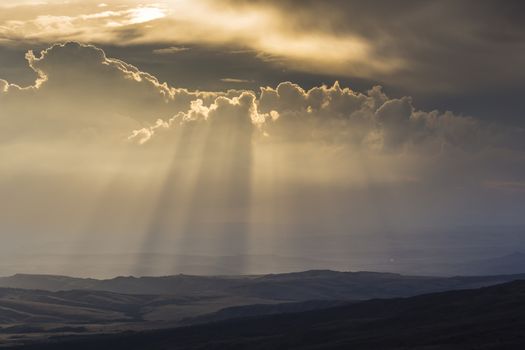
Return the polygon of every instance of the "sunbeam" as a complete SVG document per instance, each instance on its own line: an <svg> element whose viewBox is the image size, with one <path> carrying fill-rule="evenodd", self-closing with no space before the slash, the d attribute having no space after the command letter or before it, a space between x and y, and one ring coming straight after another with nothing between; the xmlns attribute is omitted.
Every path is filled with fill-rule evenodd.
<svg viewBox="0 0 525 350"><path fill-rule="evenodd" d="M0 0L0 348L130 350L195 349L237 349L414 348L523 348L524 311L520 307L525 284L517 281L525 271L525 128L523 93L525 74L524 1L300 0Z"/></svg>

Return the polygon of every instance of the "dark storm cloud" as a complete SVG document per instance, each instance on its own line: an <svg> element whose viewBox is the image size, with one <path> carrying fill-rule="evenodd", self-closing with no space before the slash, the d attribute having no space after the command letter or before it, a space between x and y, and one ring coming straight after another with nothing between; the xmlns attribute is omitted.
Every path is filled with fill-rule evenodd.
<svg viewBox="0 0 525 350"><path fill-rule="evenodd" d="M262 8L269 7L282 14L285 25L293 32L327 33L340 37L350 34L357 35L373 45L373 54L378 57L401 59L404 64L400 69L389 74L376 74L368 79L368 86L380 83L393 95L410 95L415 97L418 107L429 109L448 109L485 119L525 126L525 109L519 101L524 93L525 65L525 4L521 1L372 1L298 1L294 0L274 1L254 1L232 0L224 2L234 6L258 6ZM311 71L294 80L307 87L309 79L325 82L336 79L337 75L318 74L313 76ZM350 75L344 82L353 86L363 84ZM341 81L344 74L338 74Z"/></svg>
<svg viewBox="0 0 525 350"><path fill-rule="evenodd" d="M420 89L451 89L461 92L461 88L475 89L480 87L514 83L519 84L525 75L525 69L521 63L525 57L525 4L521 1L370 1L366 2L349 0L307 1L288 0L282 1L256 1L230 0L230 4L249 6L273 7L279 12L292 14L282 18L289 29L298 32L326 32L338 37L353 34L366 38L373 46L374 54L387 58L400 58L406 63L402 70L386 80L395 79L398 84L409 84Z"/></svg>

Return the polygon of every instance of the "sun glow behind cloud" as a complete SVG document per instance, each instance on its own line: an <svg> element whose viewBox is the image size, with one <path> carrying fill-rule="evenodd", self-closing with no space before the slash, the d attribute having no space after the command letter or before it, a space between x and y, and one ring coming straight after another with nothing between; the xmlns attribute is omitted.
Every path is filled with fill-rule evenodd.
<svg viewBox="0 0 525 350"><path fill-rule="evenodd" d="M137 24L146 22L165 17L166 15L161 8L153 7L141 7L130 10L130 17L129 24Z"/></svg>
<svg viewBox="0 0 525 350"><path fill-rule="evenodd" d="M85 1L76 1L66 4L54 1L52 6L44 4L34 5L41 13L37 10L33 18L24 15L23 7L8 9L8 14L0 17L0 41L15 44L21 40L39 41L47 43L66 39L101 44L128 45L154 43L204 45L223 45L241 49L249 49L259 53L262 59L279 61L297 69L311 69L347 75L368 76L374 72L392 72L402 67L402 60L393 58L385 60L375 56L372 43L356 35L333 36L314 30L296 29L283 14L261 5L232 6L222 2L214 2L206 0L178 0L137 3L133 1L106 2L104 7L100 7L97 3ZM122 34L129 31L133 32L131 36Z"/></svg>

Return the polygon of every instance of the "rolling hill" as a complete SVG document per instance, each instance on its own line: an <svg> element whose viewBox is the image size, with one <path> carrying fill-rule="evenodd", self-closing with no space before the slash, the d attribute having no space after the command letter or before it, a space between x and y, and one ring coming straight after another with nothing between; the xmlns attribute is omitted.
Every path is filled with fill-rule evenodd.
<svg viewBox="0 0 525 350"><path fill-rule="evenodd" d="M126 349L130 350L139 349L157 350L174 349L346 349L503 349L521 349L525 344L525 281L515 281L510 283L478 289L443 292L407 298L377 299L319 310L288 314L238 319L185 328L103 336L96 336L67 339L58 339L19 348L24 350L69 349Z"/></svg>
<svg viewBox="0 0 525 350"><path fill-rule="evenodd" d="M328 308L370 299L384 299L415 296L420 294L488 286L520 279L525 279L525 275L515 275L441 278L437 277L406 276L388 273L356 272L340 272L325 270L312 270L303 272L257 276L191 276L183 275L160 277L123 277L107 280L83 279L61 276L31 275L17 275L0 279L0 284L19 288L0 288L0 345L21 344L68 334L73 335L97 333L112 333L127 330L139 330L184 326L265 315L276 315Z"/></svg>

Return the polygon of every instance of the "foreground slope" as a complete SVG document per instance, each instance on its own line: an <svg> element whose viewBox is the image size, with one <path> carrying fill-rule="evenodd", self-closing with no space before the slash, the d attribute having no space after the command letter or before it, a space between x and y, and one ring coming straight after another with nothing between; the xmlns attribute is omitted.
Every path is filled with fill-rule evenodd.
<svg viewBox="0 0 525 350"><path fill-rule="evenodd" d="M157 350L172 349L343 349L349 348L362 349L463 349L467 348L486 349L519 349L525 346L525 281L515 281L500 285L471 290L450 291L407 298L377 299L320 310L289 314L231 320L199 326L138 333L66 339L26 346L19 349L99 349Z"/></svg>

